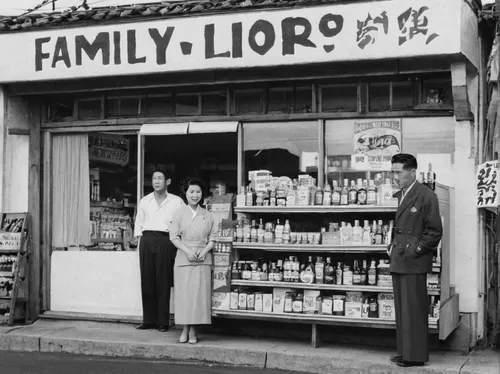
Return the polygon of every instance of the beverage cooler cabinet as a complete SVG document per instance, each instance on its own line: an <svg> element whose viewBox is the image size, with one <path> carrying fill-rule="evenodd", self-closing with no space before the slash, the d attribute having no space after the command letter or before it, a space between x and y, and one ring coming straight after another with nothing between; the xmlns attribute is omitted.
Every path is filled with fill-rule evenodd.
<svg viewBox="0 0 500 374"><path fill-rule="evenodd" d="M221 236L215 250L213 316L219 318L233 318L311 324L311 344L316 348L320 341L321 325L355 326L367 328L395 329L395 312L392 283L386 249L390 239L398 201L383 195L389 181L370 190L378 195L369 205L364 200L374 181L361 183L353 189L346 179L341 188L337 183L325 183L328 187L321 189L321 203L312 177L307 202L272 202L255 205L256 196L250 192L238 195L234 211L237 215L236 226L229 230L220 230ZM449 246L447 224L445 228L446 234L434 259L433 272L428 277L429 332L444 340L458 324L458 297L449 286L449 281L441 281L443 276L449 279L449 271L443 271L442 263L448 264L449 248L442 250L443 244ZM438 184L438 193L444 222L449 218L449 191ZM336 199L344 199L342 188L350 189L353 197L339 203ZM360 202L354 199L354 190L361 193Z"/></svg>

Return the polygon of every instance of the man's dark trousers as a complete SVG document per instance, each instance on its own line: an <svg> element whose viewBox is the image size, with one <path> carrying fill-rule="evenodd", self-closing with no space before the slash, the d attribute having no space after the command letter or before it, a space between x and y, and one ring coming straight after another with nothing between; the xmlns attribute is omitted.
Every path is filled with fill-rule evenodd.
<svg viewBox="0 0 500 374"><path fill-rule="evenodd" d="M143 307L143 323L146 324L168 327L170 318L170 299L171 287L173 287L173 273L174 255L176 250L169 238L168 233L155 231L145 231L140 239L139 252L141 279L142 305Z"/></svg>

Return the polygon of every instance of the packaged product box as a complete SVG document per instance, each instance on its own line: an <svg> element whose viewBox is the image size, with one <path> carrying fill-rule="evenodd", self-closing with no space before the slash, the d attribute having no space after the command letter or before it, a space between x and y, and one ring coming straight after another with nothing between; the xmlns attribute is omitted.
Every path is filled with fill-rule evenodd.
<svg viewBox="0 0 500 374"><path fill-rule="evenodd" d="M303 309L303 313L308 314L314 314L316 311L316 306L317 308L316 301L318 296L320 296L320 291L316 290L311 290L306 289L304 292Z"/></svg>
<svg viewBox="0 0 500 374"><path fill-rule="evenodd" d="M273 312L273 294L263 294L263 312L267 312L269 313Z"/></svg>
<svg viewBox="0 0 500 374"><path fill-rule="evenodd" d="M213 291L216 292L230 292L230 268L228 267L214 267L213 274Z"/></svg>
<svg viewBox="0 0 500 374"><path fill-rule="evenodd" d="M433 273L429 273L431 274L427 274L427 285L428 289L439 289L440 280L439 279L439 274Z"/></svg>
<svg viewBox="0 0 500 374"><path fill-rule="evenodd" d="M394 295L391 293L379 293L377 299L378 299L379 315L379 319L394 320L395 318L395 314Z"/></svg>
<svg viewBox="0 0 500 374"><path fill-rule="evenodd" d="M214 253L213 256L213 263L214 267L230 267L232 262L232 258L231 253Z"/></svg>
<svg viewBox="0 0 500 374"><path fill-rule="evenodd" d="M273 312L276 313L284 313L284 304L285 296L287 292L293 292L293 290L292 289L284 288L273 288Z"/></svg>
<svg viewBox="0 0 500 374"><path fill-rule="evenodd" d="M259 312L263 311L263 294L261 293L255 293L255 298L254 307L255 311L259 311Z"/></svg>
<svg viewBox="0 0 500 374"><path fill-rule="evenodd" d="M345 305L345 315L346 317L357 318L361 318L362 304L361 302L346 302Z"/></svg>
<svg viewBox="0 0 500 374"><path fill-rule="evenodd" d="M384 184L380 185L378 190L379 192L379 205L384 206L398 206L398 199L393 197L394 191L391 184Z"/></svg>
<svg viewBox="0 0 500 374"><path fill-rule="evenodd" d="M212 295L212 309L223 310L229 310L230 308L230 293L222 292L213 292Z"/></svg>
<svg viewBox="0 0 500 374"><path fill-rule="evenodd" d="M333 306L332 297L324 297L322 301L322 305L321 307L323 316L324 315L332 315L333 311Z"/></svg>

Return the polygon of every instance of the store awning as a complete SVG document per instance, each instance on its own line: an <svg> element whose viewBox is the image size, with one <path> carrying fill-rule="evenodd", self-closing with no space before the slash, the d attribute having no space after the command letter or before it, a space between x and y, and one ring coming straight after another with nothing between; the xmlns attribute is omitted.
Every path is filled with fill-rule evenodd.
<svg viewBox="0 0 500 374"><path fill-rule="evenodd" d="M238 121L232 121L230 122L190 122L188 132L189 134L212 133L217 133L236 132L238 127Z"/></svg>
<svg viewBox="0 0 500 374"><path fill-rule="evenodd" d="M146 124L142 125L140 131L140 135L184 135L188 133L189 122L184 122L182 123L173 123L151 124Z"/></svg>

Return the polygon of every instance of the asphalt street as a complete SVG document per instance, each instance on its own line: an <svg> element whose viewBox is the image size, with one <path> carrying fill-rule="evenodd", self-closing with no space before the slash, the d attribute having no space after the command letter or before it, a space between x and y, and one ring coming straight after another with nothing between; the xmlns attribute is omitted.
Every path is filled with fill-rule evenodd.
<svg viewBox="0 0 500 374"><path fill-rule="evenodd" d="M92 374L96 373L117 374L154 374L158 373L167 374L227 374L231 373L242 374L282 374L287 372L274 370L249 368L223 367L208 365L194 365L178 363L174 363L167 361L154 361L126 359L119 359L61 354L25 353L0 351L0 374Z"/></svg>

